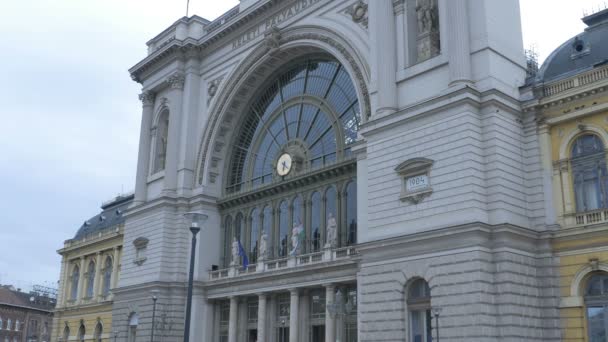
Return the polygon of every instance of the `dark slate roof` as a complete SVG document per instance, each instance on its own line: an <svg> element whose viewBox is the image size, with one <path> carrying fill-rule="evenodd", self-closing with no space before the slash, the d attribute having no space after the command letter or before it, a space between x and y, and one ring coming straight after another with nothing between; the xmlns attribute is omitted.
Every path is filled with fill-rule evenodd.
<svg viewBox="0 0 608 342"><path fill-rule="evenodd" d="M540 83L544 83L568 77L590 70L594 68L608 63L608 9L606 9L581 19L589 26L583 32L565 42L550 55L543 64L537 75L536 81Z"/></svg>
<svg viewBox="0 0 608 342"><path fill-rule="evenodd" d="M24 307L45 311L52 311L55 305L55 301L54 298L43 296L33 293L26 293L16 289L11 286L3 285L5 286L0 286L0 305L4 305Z"/></svg>
<svg viewBox="0 0 608 342"><path fill-rule="evenodd" d="M135 195L131 194L132 195L120 196L116 197L115 199L107 203L104 203L101 208L102 212L85 221L79 229L73 239L75 240L79 240L87 236L111 229L124 222L124 217L123 215L127 208L131 203Z"/></svg>

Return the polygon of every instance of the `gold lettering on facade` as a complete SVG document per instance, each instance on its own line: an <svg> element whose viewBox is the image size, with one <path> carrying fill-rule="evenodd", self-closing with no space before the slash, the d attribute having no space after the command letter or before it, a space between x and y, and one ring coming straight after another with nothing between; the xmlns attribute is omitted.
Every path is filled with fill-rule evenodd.
<svg viewBox="0 0 608 342"><path fill-rule="evenodd" d="M258 24L244 33L232 42L232 49L238 48L244 45L262 35L275 26L293 17L309 7L321 1L322 0L298 0L293 4L277 13L266 20L262 24Z"/></svg>

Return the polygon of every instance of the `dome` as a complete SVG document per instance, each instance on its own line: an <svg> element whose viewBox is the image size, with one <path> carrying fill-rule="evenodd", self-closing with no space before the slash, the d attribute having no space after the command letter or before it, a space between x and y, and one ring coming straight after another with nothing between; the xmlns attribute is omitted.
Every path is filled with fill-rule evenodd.
<svg viewBox="0 0 608 342"><path fill-rule="evenodd" d="M79 229L73 239L78 240L114 227L119 224L123 223L125 219L123 215L127 208L131 203L135 195L128 195L126 196L119 196L114 199L113 200L102 205L102 212L85 221Z"/></svg>
<svg viewBox="0 0 608 342"><path fill-rule="evenodd" d="M543 64L537 75L537 82L541 83L545 83L556 80L569 77L608 63L608 9L606 9L581 19L588 25L585 31L568 40L555 50L550 55Z"/></svg>

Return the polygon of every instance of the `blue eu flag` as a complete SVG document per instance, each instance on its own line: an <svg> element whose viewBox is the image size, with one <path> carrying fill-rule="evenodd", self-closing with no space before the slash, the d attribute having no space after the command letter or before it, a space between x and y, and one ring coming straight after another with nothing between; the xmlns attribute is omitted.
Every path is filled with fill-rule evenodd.
<svg viewBox="0 0 608 342"><path fill-rule="evenodd" d="M240 255L243 259L243 267L246 268L247 268L249 263L247 255L239 239L238 243L239 247L239 257Z"/></svg>

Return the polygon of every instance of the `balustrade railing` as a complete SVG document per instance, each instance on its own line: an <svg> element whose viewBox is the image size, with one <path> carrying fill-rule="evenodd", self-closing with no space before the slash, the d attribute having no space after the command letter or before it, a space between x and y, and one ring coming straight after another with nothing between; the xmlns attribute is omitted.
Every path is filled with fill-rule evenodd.
<svg viewBox="0 0 608 342"><path fill-rule="evenodd" d="M359 254L354 246L344 247L345 248L330 249L328 248L320 252L311 253L302 255L291 256L286 258L264 260L260 259L257 263L249 264L247 268L240 265L232 266L229 268L211 271L209 273L209 280L216 280L266 272L271 272L286 269L313 265L317 263L321 263L348 259Z"/></svg>

